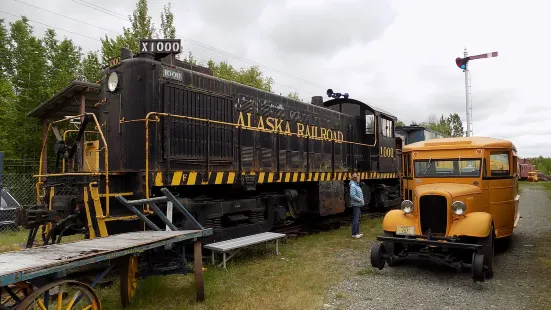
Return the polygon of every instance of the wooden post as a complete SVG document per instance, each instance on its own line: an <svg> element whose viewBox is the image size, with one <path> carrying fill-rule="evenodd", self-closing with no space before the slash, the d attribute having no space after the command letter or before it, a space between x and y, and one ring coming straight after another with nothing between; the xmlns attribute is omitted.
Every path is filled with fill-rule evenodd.
<svg viewBox="0 0 551 310"><path fill-rule="evenodd" d="M194 244L194 260L195 278L196 286L197 302L201 302L204 301L204 284L203 280L202 261L202 245L200 240L196 240Z"/></svg>

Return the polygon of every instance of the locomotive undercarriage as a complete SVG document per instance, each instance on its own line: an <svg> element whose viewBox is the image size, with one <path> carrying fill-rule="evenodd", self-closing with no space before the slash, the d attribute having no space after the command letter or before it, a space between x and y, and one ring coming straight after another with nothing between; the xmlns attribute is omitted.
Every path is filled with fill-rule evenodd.
<svg viewBox="0 0 551 310"><path fill-rule="evenodd" d="M308 220L315 220L324 216L344 213L348 190L343 181L258 184L252 189L236 184L231 185L183 186L167 187L191 213L202 226L215 230L210 241L219 241L272 230ZM111 220L101 223L97 216L91 192L90 182L97 182L102 189L103 177L58 177L49 179L43 186L45 194L41 204L27 207L20 210L17 219L19 224L30 230L28 247L32 244L40 228L41 232L40 238L43 244L59 243L62 237L78 234L83 234L85 238L90 238L90 228L95 236L102 236L100 226L103 224L108 235L143 229L145 225L113 197L109 198ZM365 201L370 211L392 208L400 204L400 195L398 186L394 185L392 180L366 180L362 186ZM110 177L110 191L112 195L116 193L131 193L132 199L145 198L139 191L141 174ZM193 223L174 211L172 221L178 229L194 229ZM159 227L164 228L165 224L153 215L148 217ZM153 197L162 195L160 187L153 187L151 193ZM99 205L105 210L106 197L98 198ZM161 210L167 215L167 204L157 204ZM84 204L85 188L88 199L88 207Z"/></svg>
<svg viewBox="0 0 551 310"><path fill-rule="evenodd" d="M266 185L257 187L255 191L247 191L238 185L223 185L190 187L186 186L169 188L188 209L202 226L215 229L211 240L219 241L272 230L276 228L284 227L302 220L306 215L319 216L308 203L312 198L307 189L314 184L297 186L281 185ZM181 222L179 217L175 217L173 220L177 226L183 229L194 229L191 222ZM161 208L165 212L166 206Z"/></svg>

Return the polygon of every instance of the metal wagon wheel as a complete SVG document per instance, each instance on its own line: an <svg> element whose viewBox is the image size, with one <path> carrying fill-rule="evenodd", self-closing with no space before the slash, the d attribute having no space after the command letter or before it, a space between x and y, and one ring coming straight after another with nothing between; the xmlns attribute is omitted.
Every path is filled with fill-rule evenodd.
<svg viewBox="0 0 551 310"><path fill-rule="evenodd" d="M17 309L17 306L28 296L33 293L33 289L31 284L27 282L19 282L12 285L5 287L0 287L0 309L4 309L8 310Z"/></svg>
<svg viewBox="0 0 551 310"><path fill-rule="evenodd" d="M123 307L127 307L130 303L134 296L137 289L138 281L137 277L138 265L138 257L133 255L129 255L123 259L122 269L120 275L120 297Z"/></svg>
<svg viewBox="0 0 551 310"><path fill-rule="evenodd" d="M72 280L63 280L44 285L24 299L20 306L15 309L18 310L28 310L35 309L46 310L51 308L58 309L65 309L100 310L101 306L100 301L92 288L84 283Z"/></svg>

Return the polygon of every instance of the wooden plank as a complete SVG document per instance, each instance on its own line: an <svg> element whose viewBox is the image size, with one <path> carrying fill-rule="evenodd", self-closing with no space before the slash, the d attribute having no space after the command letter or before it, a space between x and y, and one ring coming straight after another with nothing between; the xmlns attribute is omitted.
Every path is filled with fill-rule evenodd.
<svg viewBox="0 0 551 310"><path fill-rule="evenodd" d="M64 244L56 244L9 252L0 254L0 276L24 271L28 272L39 269L65 264L85 258L103 255L111 253L170 239L196 234L202 232L198 230L189 230L187 231L144 231L127 233L100 238L80 241Z"/></svg>
<svg viewBox="0 0 551 310"><path fill-rule="evenodd" d="M237 238L215 243L208 244L204 246L204 248L216 251L223 252L251 245L284 237L287 236L284 234L268 232Z"/></svg>

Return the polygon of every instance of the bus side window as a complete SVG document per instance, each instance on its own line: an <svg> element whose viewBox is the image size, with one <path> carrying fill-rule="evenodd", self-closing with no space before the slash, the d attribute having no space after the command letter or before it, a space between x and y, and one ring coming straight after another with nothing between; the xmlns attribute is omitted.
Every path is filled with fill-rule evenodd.
<svg viewBox="0 0 551 310"><path fill-rule="evenodd" d="M505 151L490 152L490 176L511 176L510 170L509 157L509 152Z"/></svg>

